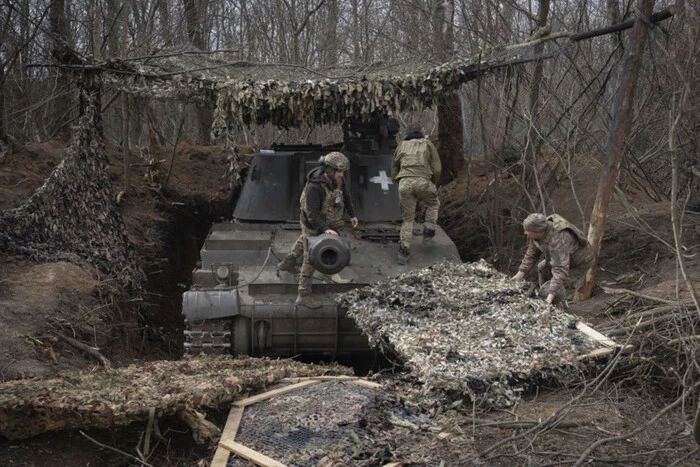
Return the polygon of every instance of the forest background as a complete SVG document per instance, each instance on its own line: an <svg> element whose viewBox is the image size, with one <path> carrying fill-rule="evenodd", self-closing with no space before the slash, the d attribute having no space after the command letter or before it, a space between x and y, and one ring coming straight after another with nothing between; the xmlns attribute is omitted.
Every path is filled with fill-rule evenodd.
<svg viewBox="0 0 700 467"><path fill-rule="evenodd" d="M685 261L695 259L697 244L682 241L688 224L697 232L696 214L700 205L700 128L697 87L700 76L700 2L694 0L677 3L651 1L504 1L290 0L76 1L0 1L0 163L29 145L51 141L67 143L80 114L74 57L99 66L117 61L140 62L163 55L213 57L243 66L284 64L315 72L342 67L377 69L399 63L441 64L503 50L509 44L535 41L530 62L501 68L440 97L433 108L396 115L403 127L417 119L438 141L445 168L441 192L444 208L440 222L457 242L464 260L486 256L502 270L513 270L523 243L518 223L531 211L565 212L599 244L603 238L610 200L615 200L643 234L658 239L672 255L672 298L678 305L672 311L683 321L659 343L658 335L644 340L647 352L684 363L670 373L667 366L651 363L633 365L634 376L663 373L663 396L657 396L674 407L693 399L698 385L697 348L697 267L686 267ZM121 162L120 190L127 201L135 192L141 168L153 166L163 149L184 143L211 145L212 103L137 98L111 89L102 96L103 129L113 166ZM232 136L240 147L264 148L274 142L332 143L343 137L338 127L280 128L269 125L250 127L235 121L237 130ZM663 226L650 222L632 207L630 192L638 193L649 205L664 206ZM574 42L569 35L610 26L634 20L644 26ZM676 15L654 25L645 19L674 5ZM9 178L0 188L7 193L23 183ZM632 309L651 306L628 295ZM621 249L633 239L618 239ZM689 407L683 419L693 416Z"/></svg>

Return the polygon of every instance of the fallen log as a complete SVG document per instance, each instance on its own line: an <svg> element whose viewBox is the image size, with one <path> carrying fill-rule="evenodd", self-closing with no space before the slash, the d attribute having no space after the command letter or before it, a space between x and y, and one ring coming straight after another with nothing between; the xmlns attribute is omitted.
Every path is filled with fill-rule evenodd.
<svg viewBox="0 0 700 467"><path fill-rule="evenodd" d="M0 384L0 436L13 440L31 437L47 431L111 428L138 422L147 422L153 407L156 418L178 416L191 426L196 440L201 443L218 441L218 432L200 414L205 408L216 408L240 398L247 392L263 388L284 378L316 376L331 374L351 374L352 370L341 366L304 364L290 360L274 360L243 357L237 358L208 356L184 361L167 361L153 362L116 369L105 368L93 372L65 374L62 378L46 380L17 380Z"/></svg>

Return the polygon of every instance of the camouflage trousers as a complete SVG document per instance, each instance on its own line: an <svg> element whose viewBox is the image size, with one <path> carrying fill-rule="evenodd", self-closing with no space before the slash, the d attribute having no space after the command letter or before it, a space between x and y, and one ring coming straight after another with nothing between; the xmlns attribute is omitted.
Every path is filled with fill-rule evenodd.
<svg viewBox="0 0 700 467"><path fill-rule="evenodd" d="M399 184L398 188L402 215L402 224L400 234L400 242L409 249L411 245L417 204L420 201L426 205L425 221L424 226L428 229L435 229L437 221L439 208L439 200L436 186L429 179L422 177L404 177L399 180Z"/></svg>
<svg viewBox="0 0 700 467"><path fill-rule="evenodd" d="M562 302L571 298L569 296L584 284L587 270L589 269L590 263L587 264L579 267L570 268L565 282L560 289L556 292L557 302ZM539 278L539 295L544 298L549 294L552 276L550 264L544 259L538 263L537 267Z"/></svg>
<svg viewBox="0 0 700 467"><path fill-rule="evenodd" d="M316 269L310 262L308 248L308 238L315 235L311 231L302 224L301 225L302 234L298 238L290 251L287 255L287 258L293 258L295 259L303 255L303 263L301 267L298 291L298 295L306 295L311 294L313 276ZM333 228L341 235L342 235L342 228Z"/></svg>

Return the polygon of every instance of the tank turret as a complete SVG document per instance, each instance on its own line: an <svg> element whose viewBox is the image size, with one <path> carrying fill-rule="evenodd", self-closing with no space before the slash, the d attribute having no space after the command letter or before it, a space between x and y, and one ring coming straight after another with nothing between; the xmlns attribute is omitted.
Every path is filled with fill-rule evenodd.
<svg viewBox="0 0 700 467"><path fill-rule="evenodd" d="M392 118L380 117L368 122L351 119L343 124L344 142L336 145L278 145L254 154L230 222L213 224L200 251L201 264L193 271L191 288L183 294L183 313L185 317L185 351L190 354L206 351L278 356L318 354L334 357L369 350L367 340L335 304L334 294L375 283L446 259L460 261L456 247L442 229L438 229L433 239L421 243L422 225L414 225L416 240L408 265L398 265L396 260L401 220L397 185L391 180L391 165L398 126ZM313 295L323 304L318 310L295 304L299 274L276 270L276 265L292 247L300 234L299 201L307 173L319 164L319 157L333 151L342 151L350 160L350 171L347 178L359 223L358 229L346 228L343 241L348 247L349 264L333 274L314 274Z"/></svg>

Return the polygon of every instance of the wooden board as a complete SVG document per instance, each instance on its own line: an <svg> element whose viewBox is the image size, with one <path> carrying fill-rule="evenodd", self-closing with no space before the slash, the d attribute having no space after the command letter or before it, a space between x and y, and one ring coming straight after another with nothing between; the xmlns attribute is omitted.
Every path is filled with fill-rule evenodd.
<svg viewBox="0 0 700 467"><path fill-rule="evenodd" d="M593 340L607 347L614 348L619 346L615 341L592 328L582 322L576 322L576 328L581 332Z"/></svg>
<svg viewBox="0 0 700 467"><path fill-rule="evenodd" d="M381 388L382 386L381 384L362 379L352 380L352 383L371 388Z"/></svg>
<svg viewBox="0 0 700 467"><path fill-rule="evenodd" d="M270 391L261 394L237 401L232 404L236 407L243 407L283 394L312 385L320 383L320 380L307 380L301 382Z"/></svg>
<svg viewBox="0 0 700 467"><path fill-rule="evenodd" d="M221 446L235 454L252 462L259 466L268 467L285 467L287 466L241 444L231 441L222 440L219 444Z"/></svg>
<svg viewBox="0 0 700 467"><path fill-rule="evenodd" d="M244 409L244 407L235 407L234 405L231 409L225 426L221 436L220 441L229 441L233 442L237 433L240 424ZM226 467L229 459L229 450L226 449L219 445L211 462L210 467Z"/></svg>
<svg viewBox="0 0 700 467"><path fill-rule="evenodd" d="M595 358L600 357L611 354L618 349L624 353L634 350L634 345L628 345L626 346L618 346L614 348L606 347L597 349L587 354L583 355L577 357L578 360L581 360L589 358Z"/></svg>

